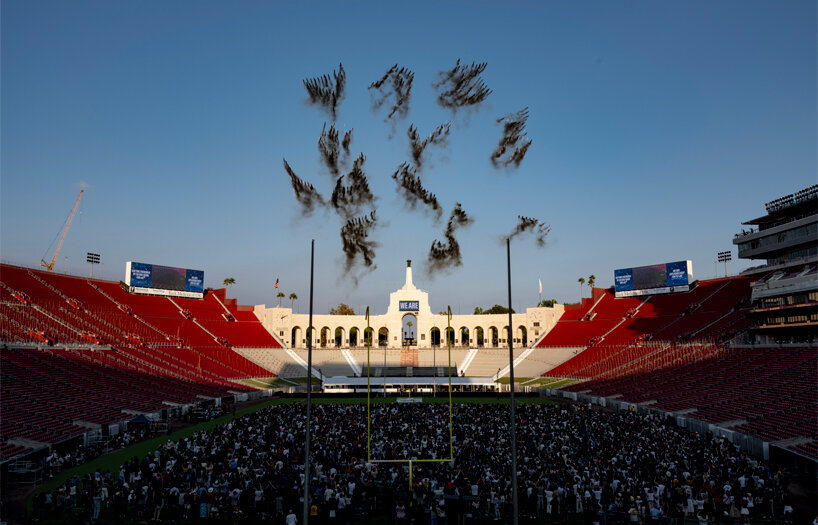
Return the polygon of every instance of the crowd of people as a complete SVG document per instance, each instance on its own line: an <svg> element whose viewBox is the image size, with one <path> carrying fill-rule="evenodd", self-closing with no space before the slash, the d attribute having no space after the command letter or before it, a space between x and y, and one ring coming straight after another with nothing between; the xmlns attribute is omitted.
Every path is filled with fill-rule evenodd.
<svg viewBox="0 0 818 525"><path fill-rule="evenodd" d="M773 472L762 462L746 455L730 442L715 436L690 433L652 415L526 403L517 408L518 508L521 516L555 522L565 519L632 523L675 522L685 518L704 522L733 523L793 517L786 472ZM365 405L319 404L312 406L309 486L311 523L358 523L362 516L382 516L386 523L458 524L508 520L512 509L511 446L507 405L455 404L450 441L448 404L384 404L371 408L369 441ZM99 472L71 479L56 490L37 494L34 507L38 518L62 519L77 512L89 520L141 521L204 520L239 522L265 519L275 523L301 523L305 475L304 471L306 411L303 403L274 405L178 441L168 441L149 455L132 458L115 472ZM409 459L436 459L440 462L413 462L410 486Z"/></svg>

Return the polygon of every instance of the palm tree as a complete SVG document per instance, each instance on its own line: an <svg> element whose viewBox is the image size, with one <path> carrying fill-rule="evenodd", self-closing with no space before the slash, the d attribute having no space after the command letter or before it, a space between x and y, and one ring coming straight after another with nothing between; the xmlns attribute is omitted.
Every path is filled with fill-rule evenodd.
<svg viewBox="0 0 818 525"><path fill-rule="evenodd" d="M578 282L580 286L580 298L582 302L582 287L586 281L585 280L582 276L578 280Z"/></svg>
<svg viewBox="0 0 818 525"><path fill-rule="evenodd" d="M289 296L289 298L291 301L291 309L293 309L294 301L298 299L297 295L295 293L291 293Z"/></svg>
<svg viewBox="0 0 818 525"><path fill-rule="evenodd" d="M223 284L224 285L228 287L228 294L231 289L232 289L232 284L233 286L236 282L235 278L229 277L224 279Z"/></svg>
<svg viewBox="0 0 818 525"><path fill-rule="evenodd" d="M282 291L278 292L278 293L276 297L278 298L278 306L281 307L281 299L285 297L285 295Z"/></svg>
<svg viewBox="0 0 818 525"><path fill-rule="evenodd" d="M595 283L595 275L591 274L588 279L588 285L590 289L593 289L593 287Z"/></svg>

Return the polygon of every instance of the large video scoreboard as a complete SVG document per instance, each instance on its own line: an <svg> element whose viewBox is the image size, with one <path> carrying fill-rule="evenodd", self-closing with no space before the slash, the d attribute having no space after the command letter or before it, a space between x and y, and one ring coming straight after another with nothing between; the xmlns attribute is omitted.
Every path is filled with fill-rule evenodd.
<svg viewBox="0 0 818 525"><path fill-rule="evenodd" d="M692 260L621 269L614 270L615 297L623 297L689 291L692 280Z"/></svg>
<svg viewBox="0 0 818 525"><path fill-rule="evenodd" d="M204 272L200 270L172 267L129 261L126 264L125 282L131 293L137 293L202 299L204 290Z"/></svg>

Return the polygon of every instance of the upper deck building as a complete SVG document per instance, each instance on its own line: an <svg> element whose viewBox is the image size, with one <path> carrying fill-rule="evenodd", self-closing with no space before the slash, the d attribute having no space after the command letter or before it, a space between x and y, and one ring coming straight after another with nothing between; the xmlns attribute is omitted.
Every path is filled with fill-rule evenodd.
<svg viewBox="0 0 818 525"><path fill-rule="evenodd" d="M766 215L744 222L751 228L736 235L733 242L737 246L739 258L765 261L765 263L748 269L742 273L757 278L752 285L753 316L757 319L757 324L752 333L755 342L764 344L779 343L807 343L815 341L818 324L818 184L766 204Z"/></svg>

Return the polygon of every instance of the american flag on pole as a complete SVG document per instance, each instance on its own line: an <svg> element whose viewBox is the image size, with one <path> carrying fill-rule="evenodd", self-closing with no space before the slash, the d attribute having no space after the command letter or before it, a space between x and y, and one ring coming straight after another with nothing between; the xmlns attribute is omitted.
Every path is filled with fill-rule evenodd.
<svg viewBox="0 0 818 525"><path fill-rule="evenodd" d="M278 289L279 285L279 278L277 278L274 286L274 289Z"/></svg>

